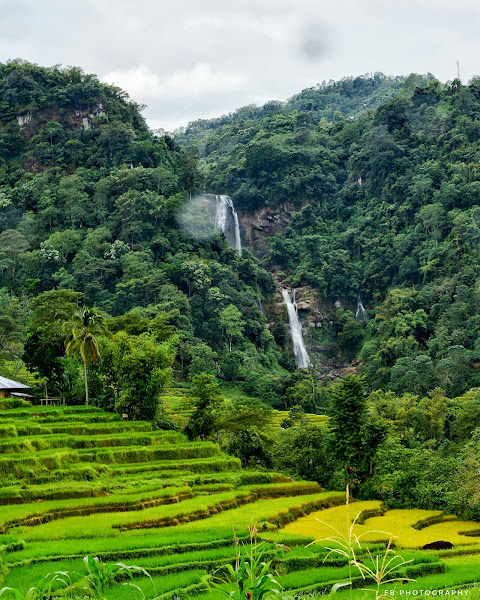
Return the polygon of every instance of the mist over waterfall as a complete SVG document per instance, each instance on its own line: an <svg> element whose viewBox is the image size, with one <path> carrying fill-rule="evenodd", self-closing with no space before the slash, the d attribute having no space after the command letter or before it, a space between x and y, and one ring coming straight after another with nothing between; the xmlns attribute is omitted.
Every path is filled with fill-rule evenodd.
<svg viewBox="0 0 480 600"><path fill-rule="evenodd" d="M365 323L368 319L366 311L362 303L360 294L358 294L357 299L357 308L355 316L356 320L360 321Z"/></svg>
<svg viewBox="0 0 480 600"><path fill-rule="evenodd" d="M222 230L229 244L238 251L241 256L242 250L239 221L238 216L231 199L228 195L216 195L216 202L215 225Z"/></svg>
<svg viewBox="0 0 480 600"><path fill-rule="evenodd" d="M293 293L293 302L291 299L287 289L283 289L282 295L287 308L291 336L293 344L293 349L295 358L298 368L308 368L310 362L308 354L304 343L302 331L302 325L298 316L298 312L296 302L295 289Z"/></svg>

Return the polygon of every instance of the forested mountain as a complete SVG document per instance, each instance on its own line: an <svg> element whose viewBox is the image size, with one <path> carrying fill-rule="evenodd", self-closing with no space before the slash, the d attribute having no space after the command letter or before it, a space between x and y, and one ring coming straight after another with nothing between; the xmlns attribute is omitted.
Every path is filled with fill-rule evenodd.
<svg viewBox="0 0 480 600"><path fill-rule="evenodd" d="M292 100L262 118L256 113L240 121L241 109L220 126L215 121L198 136L201 141L208 135L204 163L207 190L218 192L228 191L238 209L255 215L267 207L281 212L283 203L294 205L294 213L286 230L270 237L266 268L280 270L286 285L313 287L321 304L331 307L330 316L334 321L322 338L331 340L347 361L357 357L370 385L405 392L423 393L438 385L453 395L480 383L480 320L478 316L480 280L478 252L480 240L480 80L474 79L466 86L458 80L443 85L432 77L410 76L401 85L386 78L382 84L393 97L375 109L323 119ZM369 310L370 320L364 329L352 316L359 292ZM308 92L321 98L336 88L329 87ZM186 130L194 132L200 127L195 122ZM336 300L343 306L335 309ZM369 84L375 89L375 79Z"/></svg>
<svg viewBox="0 0 480 600"><path fill-rule="evenodd" d="M345 363L357 358L370 386L422 393L438 385L456 395L479 382L478 261L480 171L478 156L480 82L442 84L430 76L351 78L305 90L284 103L270 103L261 108L247 107L221 119L195 122L175 139L150 133L137 106L125 93L76 68L43 68L18 60L0 66L0 145L1 151L0 274L5 325L0 349L8 359L21 358L27 338L28 300L48 290L75 290L89 305L96 305L114 318L133 310L137 319L152 319L168 312L170 325L189 337L181 375L186 376L197 351L206 370L233 379L246 379L241 367L253 360L263 369L280 376L279 391L287 374L278 363L291 370L284 316L268 308L275 285L269 271L274 271L284 284L313 290L326 315L318 331L310 330L311 343L328 344L330 359ZM289 203L294 209L287 228L267 239L268 252L262 269L247 250L239 257L218 234L212 241L192 241L177 225L187 197L203 189L219 193L228 192L243 215ZM239 333L231 353L223 353L227 336L222 310L238 308ZM358 292L372 317L366 326L353 317ZM199 166L190 150L197 142L205 149ZM267 331L259 303L263 298L274 337Z"/></svg>
<svg viewBox="0 0 480 600"><path fill-rule="evenodd" d="M433 79L432 75L425 76L413 75L407 78L400 76L390 77L380 73L355 77L346 77L339 81L322 82L311 88L306 88L286 101L271 100L260 107L253 104L242 107L227 115L211 119L200 119L189 123L187 127L176 131L176 138L182 146L189 150L196 151L204 161L210 162L225 154L236 144L250 138L261 129L255 129L254 123L276 115L297 112L308 116L310 122L318 122L322 120L332 121L341 116L352 118L358 117L363 111L374 109L399 94L404 87L411 87L415 85L424 85L429 79Z"/></svg>
<svg viewBox="0 0 480 600"><path fill-rule="evenodd" d="M178 227L178 218L188 197L198 188L201 179L194 159L178 148L171 138L154 136L148 129L137 105L120 89L106 85L76 68L43 68L19 60L0 65L0 316L0 355L3 360L2 374L18 376L23 359L32 370L48 378L51 391L75 396L75 373L67 374L61 325L77 304L94 305L119 321L110 321L110 328L165 339L177 333L180 345L175 368L179 378L202 371L235 379L243 360L251 363L248 373L263 373L266 369L288 373L276 364L280 353L267 329L258 303L275 289L272 278L247 251L240 257L219 234L209 241L195 242ZM228 337L233 352L223 351ZM232 319L238 327L231 333Z"/></svg>

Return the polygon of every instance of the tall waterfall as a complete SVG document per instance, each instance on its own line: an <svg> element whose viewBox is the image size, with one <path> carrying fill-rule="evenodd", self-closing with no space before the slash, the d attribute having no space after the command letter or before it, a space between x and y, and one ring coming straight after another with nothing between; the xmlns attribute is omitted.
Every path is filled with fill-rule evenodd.
<svg viewBox="0 0 480 600"><path fill-rule="evenodd" d="M289 293L287 289L283 289L282 294L285 303L287 307L290 329L293 345L293 349L298 368L308 368L310 360L304 343L302 332L302 325L298 315L295 295L295 291L294 289L293 302L291 301Z"/></svg>
<svg viewBox="0 0 480 600"><path fill-rule="evenodd" d="M360 321L365 323L368 319L368 317L365 309L362 303L360 294L358 294L357 297L357 308L355 316L356 320Z"/></svg>
<svg viewBox="0 0 480 600"><path fill-rule="evenodd" d="M215 225L224 232L226 238L230 245L236 249L241 256L242 250L239 221L237 213L234 208L233 202L228 195L216 195L216 202Z"/></svg>

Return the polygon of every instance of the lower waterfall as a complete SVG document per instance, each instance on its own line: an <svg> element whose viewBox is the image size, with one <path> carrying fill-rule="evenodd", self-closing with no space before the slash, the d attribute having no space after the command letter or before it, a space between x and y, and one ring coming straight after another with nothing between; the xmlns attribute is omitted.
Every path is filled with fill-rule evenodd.
<svg viewBox="0 0 480 600"><path fill-rule="evenodd" d="M302 331L302 325L298 315L295 299L295 289L294 292L293 302L291 301L289 293L287 289L283 289L282 295L287 308L291 336L293 344L293 349L295 358L298 368L308 368L310 363L309 356L304 343Z"/></svg>

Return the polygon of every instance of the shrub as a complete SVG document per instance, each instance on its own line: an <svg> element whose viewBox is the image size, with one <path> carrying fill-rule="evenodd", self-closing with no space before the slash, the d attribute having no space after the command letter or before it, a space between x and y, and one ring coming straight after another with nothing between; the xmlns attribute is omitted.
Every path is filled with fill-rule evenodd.
<svg viewBox="0 0 480 600"><path fill-rule="evenodd" d="M260 466L268 468L272 466L272 457L263 440L259 434L255 431L244 429L234 436L228 447L228 453L240 458L243 467L255 467Z"/></svg>
<svg viewBox="0 0 480 600"><path fill-rule="evenodd" d="M179 425L173 421L168 415L163 408L159 406L157 408L153 423L154 427L163 430L179 431Z"/></svg>

